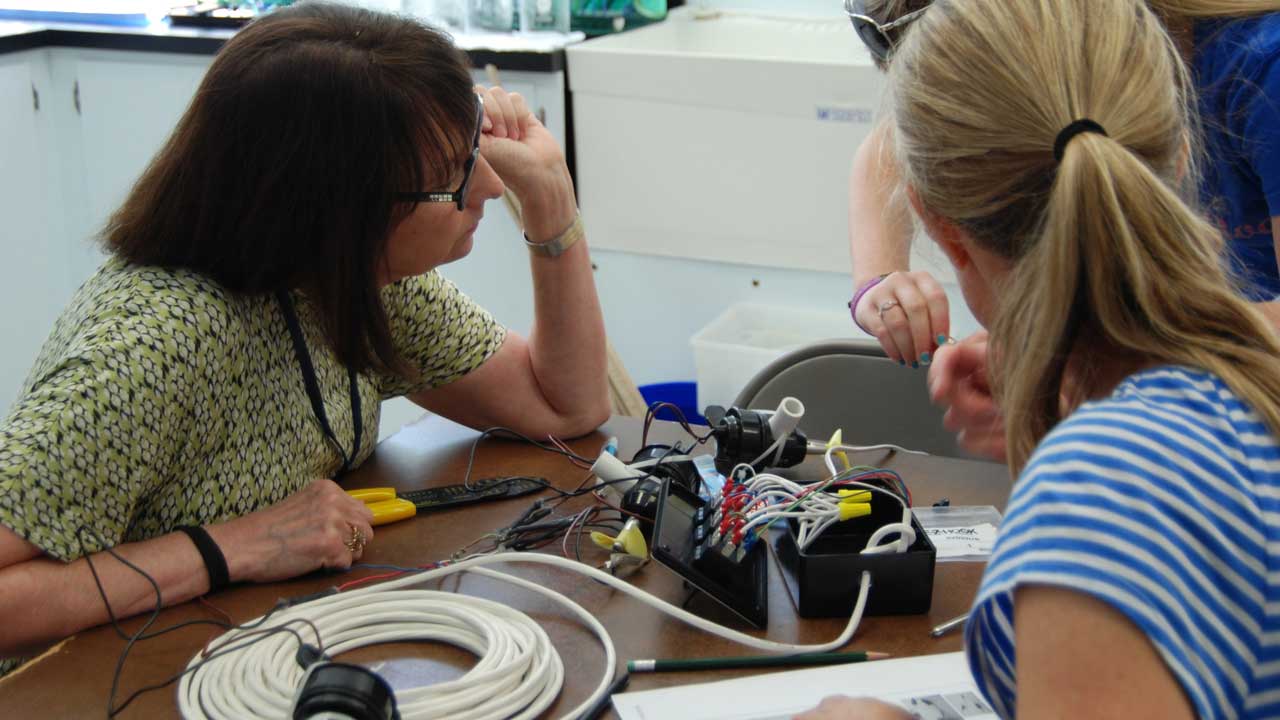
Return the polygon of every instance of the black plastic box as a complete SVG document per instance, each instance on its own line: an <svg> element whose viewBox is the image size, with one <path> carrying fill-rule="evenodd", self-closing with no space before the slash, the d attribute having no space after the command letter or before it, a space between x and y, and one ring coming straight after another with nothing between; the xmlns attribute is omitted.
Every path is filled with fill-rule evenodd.
<svg viewBox="0 0 1280 720"><path fill-rule="evenodd" d="M871 585L865 615L927 614L931 606L936 550L913 514L912 525L916 531L916 539L906 553L860 554L873 532L885 524L901 521L901 506L888 499L876 497L871 515L838 523L830 527L804 551L799 550L796 540L796 525L791 521L773 537L773 544L786 585L800 617L848 617L856 603L862 570L871 571Z"/></svg>

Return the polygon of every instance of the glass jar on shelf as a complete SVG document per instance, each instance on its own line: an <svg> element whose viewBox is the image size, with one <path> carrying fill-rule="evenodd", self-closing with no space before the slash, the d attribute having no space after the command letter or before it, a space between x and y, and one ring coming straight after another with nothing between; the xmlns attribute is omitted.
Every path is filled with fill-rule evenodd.
<svg viewBox="0 0 1280 720"><path fill-rule="evenodd" d="M570 28L570 0L520 0L520 29L524 32L568 32Z"/></svg>
<svg viewBox="0 0 1280 720"><path fill-rule="evenodd" d="M479 29L497 32L509 32L516 28L516 0L469 0L469 8L468 17L471 29Z"/></svg>

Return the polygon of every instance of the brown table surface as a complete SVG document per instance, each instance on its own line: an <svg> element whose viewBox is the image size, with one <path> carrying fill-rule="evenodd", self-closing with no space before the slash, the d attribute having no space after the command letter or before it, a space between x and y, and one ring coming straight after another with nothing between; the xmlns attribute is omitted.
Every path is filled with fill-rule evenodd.
<svg viewBox="0 0 1280 720"><path fill-rule="evenodd" d="M0 718L104 717L114 667L124 643L106 626L80 633L0 682ZM520 565L513 572L561 591L596 615L612 634L621 666L629 659L745 655L753 651L689 627L607 587L551 567ZM391 486L403 490L460 483L475 432L430 415L382 442L372 459L343 482L346 487ZM445 558L486 531L509 525L541 494L428 514L378 528L363 562L414 566ZM556 605L499 581L460 573L432 585L503 601L530 614L546 628L565 664L565 684L557 703L545 716L557 717L582 701L600 681L604 653L592 634ZM851 646L906 656L955 651L961 648L961 633L931 639L930 627L968 610L983 569L981 563L938 563L931 610L927 615L864 618ZM1004 506L1011 485L1005 467L991 463L864 451L854 461L896 469L911 487L916 505L928 505L945 497L953 503ZM356 650L341 657L356 663L384 662L379 671L396 688L412 687L461 676L475 659L464 651L436 643L397 643ZM207 626L185 629L139 643L131 653L121 679L119 702L139 688L176 674L217 630ZM574 488L586 475L563 458L514 441L486 440L477 453L473 477L518 474L543 476L561 488ZM207 599L240 623L268 611L278 598L301 595L379 571L365 569L337 575L314 574L289 582L235 587ZM799 619L771 556L768 638L783 642L820 643L837 636L847 619ZM599 433L569 443L579 453L592 458L610 434L620 438L620 457L630 457L640 445L640 422L629 418L613 418ZM652 562L628 580L678 605L687 595L676 576ZM751 671L690 672L633 675L631 691L741 676ZM120 717L177 717L174 686L140 696ZM156 629L190 619L217 619L216 613L194 601L162 611ZM764 636L708 602L695 602L690 608L721 623ZM671 442L684 436L677 424L657 423L649 440ZM794 472L815 477L822 471L821 458L811 458ZM583 559L598 565L606 557L588 541L583 544ZM585 507L586 497L566 502L564 508ZM123 624L132 633L142 622L138 617Z"/></svg>

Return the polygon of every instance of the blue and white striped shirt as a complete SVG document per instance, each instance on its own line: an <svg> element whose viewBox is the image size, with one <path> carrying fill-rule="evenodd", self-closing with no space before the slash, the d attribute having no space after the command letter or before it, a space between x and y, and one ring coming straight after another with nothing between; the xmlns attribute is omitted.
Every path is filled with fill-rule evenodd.
<svg viewBox="0 0 1280 720"><path fill-rule="evenodd" d="M967 653L976 682L1002 717L1014 717L1016 692L1013 601L1015 588L1027 584L1057 586L1088 594L1119 610L1148 636L1202 718L1280 718L1280 556L1280 444L1262 420L1217 377L1199 370L1165 367L1140 372L1124 380L1109 398L1085 404L1044 438L1016 485L966 630Z"/></svg>

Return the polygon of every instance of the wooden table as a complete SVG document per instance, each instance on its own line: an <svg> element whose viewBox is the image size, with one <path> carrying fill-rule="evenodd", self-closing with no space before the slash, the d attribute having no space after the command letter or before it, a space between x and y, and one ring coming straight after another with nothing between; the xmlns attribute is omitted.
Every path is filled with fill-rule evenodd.
<svg viewBox="0 0 1280 720"><path fill-rule="evenodd" d="M106 626L78 634L0 682L0 718L82 718L104 716L113 670L124 643ZM561 591L596 615L613 635L621 663L636 658L742 655L750 652L730 642L690 628L604 586L550 567L519 565L514 572ZM372 459L348 478L347 487L392 486L402 490L459 483L476 432L429 416L382 442ZM486 531L509 525L528 507L534 496L430 514L380 528L363 561L414 566L445 558ZM592 635L557 606L498 581L463 574L445 579L435 585L505 602L530 614L546 628L564 660L566 680L558 702L546 716L556 717L581 702L601 679L603 652ZM929 636L931 626L967 611L983 571L980 563L939 563L936 571L932 607L927 615L864 618L852 646L906 656L953 651L961 648L960 632L937 640ZM919 506L947 497L955 504L1004 505L1011 484L1004 466L964 460L869 452L856 455L857 462L894 468L906 479ZM470 655L452 647L426 643L398 643L348 652L342 659L359 663L384 662L379 671L397 688L418 686L459 676L474 662ZM142 642L133 649L122 677L118 702L137 689L179 672L216 630L196 626ZM562 488L573 488L585 475L561 457L513 441L485 440L477 453L473 477L518 474L543 476ZM341 575L314 574L291 582L235 587L207 599L240 623L261 615L279 599L311 592L375 572L360 569ZM771 557L768 638L780 641L815 644L836 637L848 619L799 620ZM615 418L597 434L569 443L580 454L594 457L609 434L620 438L620 457L629 458L639 446L641 424L632 418ZM687 598L679 579L652 562L629 580L678 605ZM120 717L177 717L172 686L140 696ZM742 671L634 675L631 690L738 677ZM217 619L211 610L193 601L162 612L155 628L193 619ZM691 609L732 627L746 629L741 622L708 602L691 604ZM677 425L658 423L650 440L670 442L683 436ZM821 470L820 458L812 458L796 472L816 476ZM583 559L598 564L604 553L584 542ZM566 502L565 508L585 507L587 498ZM123 624L130 633L142 623L136 618Z"/></svg>

